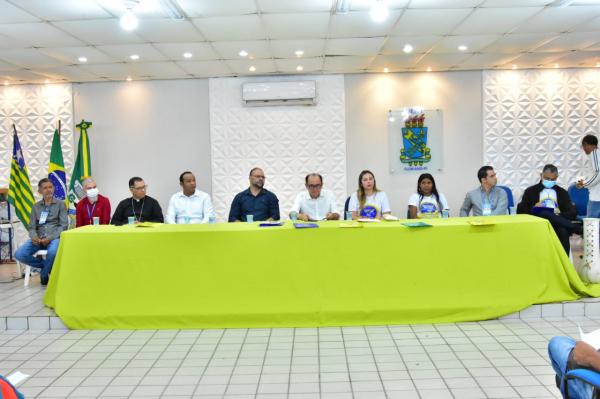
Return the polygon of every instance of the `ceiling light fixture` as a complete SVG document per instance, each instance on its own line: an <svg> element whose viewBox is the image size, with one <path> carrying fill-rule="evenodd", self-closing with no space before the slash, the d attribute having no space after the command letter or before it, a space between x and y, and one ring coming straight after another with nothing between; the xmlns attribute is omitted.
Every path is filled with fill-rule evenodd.
<svg viewBox="0 0 600 399"><path fill-rule="evenodd" d="M183 57L187 59L189 59L193 57L193 54L190 52L185 52L184 54L183 52Z"/></svg>
<svg viewBox="0 0 600 399"><path fill-rule="evenodd" d="M560 66L557 62L555 65L554 63L554 68L559 68Z"/></svg>
<svg viewBox="0 0 600 399"><path fill-rule="evenodd" d="M302 57L304 55L304 51L302 50L297 50L296 49L295 54L298 57Z"/></svg>
<svg viewBox="0 0 600 399"><path fill-rule="evenodd" d="M385 67L383 70L384 73L388 73L389 72L389 68Z"/></svg>
<svg viewBox="0 0 600 399"><path fill-rule="evenodd" d="M431 72L432 70L433 69L429 66L428 68L427 66L427 72Z"/></svg>
<svg viewBox="0 0 600 399"><path fill-rule="evenodd" d="M254 66L250 66L249 69L250 72L254 72L256 71L256 67Z"/></svg>
<svg viewBox="0 0 600 399"><path fill-rule="evenodd" d="M411 53L413 50L414 49L412 45L410 44L405 44L403 48L403 52L406 53Z"/></svg>
<svg viewBox="0 0 600 399"><path fill-rule="evenodd" d="M303 71L303 67L302 65L298 65L296 68L297 71Z"/></svg>
<svg viewBox="0 0 600 399"><path fill-rule="evenodd" d="M460 45L457 47L459 51L463 51L463 52L468 50L468 47L465 45Z"/></svg>
<svg viewBox="0 0 600 399"><path fill-rule="evenodd" d="M370 10L370 16L373 21L381 23L387 19L389 15L389 10L387 6L384 2L384 0L374 0L372 6Z"/></svg>
<svg viewBox="0 0 600 399"><path fill-rule="evenodd" d="M45 81L45 84L49 84L50 82L49 78L48 80L47 78Z"/></svg>
<svg viewBox="0 0 600 399"><path fill-rule="evenodd" d="M600 67L600 62L598 62L597 64L596 62L596 67Z"/></svg>
<svg viewBox="0 0 600 399"><path fill-rule="evenodd" d="M139 55L135 54L131 54L133 55L130 55L130 59L136 61L134 60L139 60L140 56L139 58Z"/></svg>
<svg viewBox="0 0 600 399"><path fill-rule="evenodd" d="M8 86L9 84L9 82L8 81L4 81L4 86Z"/></svg>
<svg viewBox="0 0 600 399"><path fill-rule="evenodd" d="M518 69L518 67L515 63L514 65L513 63L512 68L514 70Z"/></svg>
<svg viewBox="0 0 600 399"><path fill-rule="evenodd" d="M121 17L120 20L120 24L122 28L126 31L131 31L135 30L138 26L139 25L139 21L137 17L131 10L132 9L128 9Z"/></svg>
<svg viewBox="0 0 600 399"><path fill-rule="evenodd" d="M86 63L88 61L87 57L82 56L78 58L78 61L81 63Z"/></svg>
<svg viewBox="0 0 600 399"><path fill-rule="evenodd" d="M394 121L395 123L395 118L392 114L392 112L390 109L388 112L388 121L393 123Z"/></svg>
<svg viewBox="0 0 600 399"><path fill-rule="evenodd" d="M238 53L240 57L244 57L248 56L248 52L244 50L242 50Z"/></svg>
<svg viewBox="0 0 600 399"><path fill-rule="evenodd" d="M133 79L129 76L125 79L129 82L133 81L131 80Z"/></svg>

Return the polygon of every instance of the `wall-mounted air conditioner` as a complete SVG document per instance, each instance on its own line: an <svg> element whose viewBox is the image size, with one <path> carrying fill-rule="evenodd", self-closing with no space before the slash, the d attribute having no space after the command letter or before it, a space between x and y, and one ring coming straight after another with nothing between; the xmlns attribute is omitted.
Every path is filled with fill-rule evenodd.
<svg viewBox="0 0 600 399"><path fill-rule="evenodd" d="M268 106L291 105L312 105L316 104L316 81L274 81L272 82L248 83L244 83L242 87L242 100L246 106Z"/></svg>

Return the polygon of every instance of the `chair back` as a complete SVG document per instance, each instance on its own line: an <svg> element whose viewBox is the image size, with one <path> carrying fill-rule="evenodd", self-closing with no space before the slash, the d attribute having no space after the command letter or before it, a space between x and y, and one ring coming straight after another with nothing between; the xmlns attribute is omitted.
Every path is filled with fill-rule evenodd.
<svg viewBox="0 0 600 399"><path fill-rule="evenodd" d="M511 189L507 186L498 185L497 187L501 188L502 189L506 192L508 200L508 212L510 215L510 209L514 207L514 205L515 207L513 194Z"/></svg>
<svg viewBox="0 0 600 399"><path fill-rule="evenodd" d="M575 205L577 210L577 216L582 217L587 216L587 206L589 199L589 191L587 188L577 189L575 184L573 184L568 187L568 193L572 201Z"/></svg>
<svg viewBox="0 0 600 399"><path fill-rule="evenodd" d="M345 218L345 215L348 210L350 198L350 197L349 195L345 201L344 210L344 215L343 215Z"/></svg>

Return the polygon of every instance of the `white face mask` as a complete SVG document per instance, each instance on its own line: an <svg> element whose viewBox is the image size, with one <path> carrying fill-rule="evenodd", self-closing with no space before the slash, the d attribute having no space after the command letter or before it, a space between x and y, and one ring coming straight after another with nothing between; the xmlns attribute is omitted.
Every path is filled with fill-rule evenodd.
<svg viewBox="0 0 600 399"><path fill-rule="evenodd" d="M98 197L99 191L97 188L91 188L86 191L86 197L87 195L88 199L92 199L94 200Z"/></svg>

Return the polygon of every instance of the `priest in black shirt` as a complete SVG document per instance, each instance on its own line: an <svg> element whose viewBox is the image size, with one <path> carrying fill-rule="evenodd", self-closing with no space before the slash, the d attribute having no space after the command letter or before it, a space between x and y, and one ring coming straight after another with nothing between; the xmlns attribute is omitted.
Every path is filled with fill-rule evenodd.
<svg viewBox="0 0 600 399"><path fill-rule="evenodd" d="M128 224L128 218L133 217L136 223L143 222L152 222L163 223L164 221L162 210L157 200L151 197L146 195L146 185L143 179L139 177L132 177L129 181L129 187L133 197L122 200L118 205L111 219L111 224L118 225Z"/></svg>

